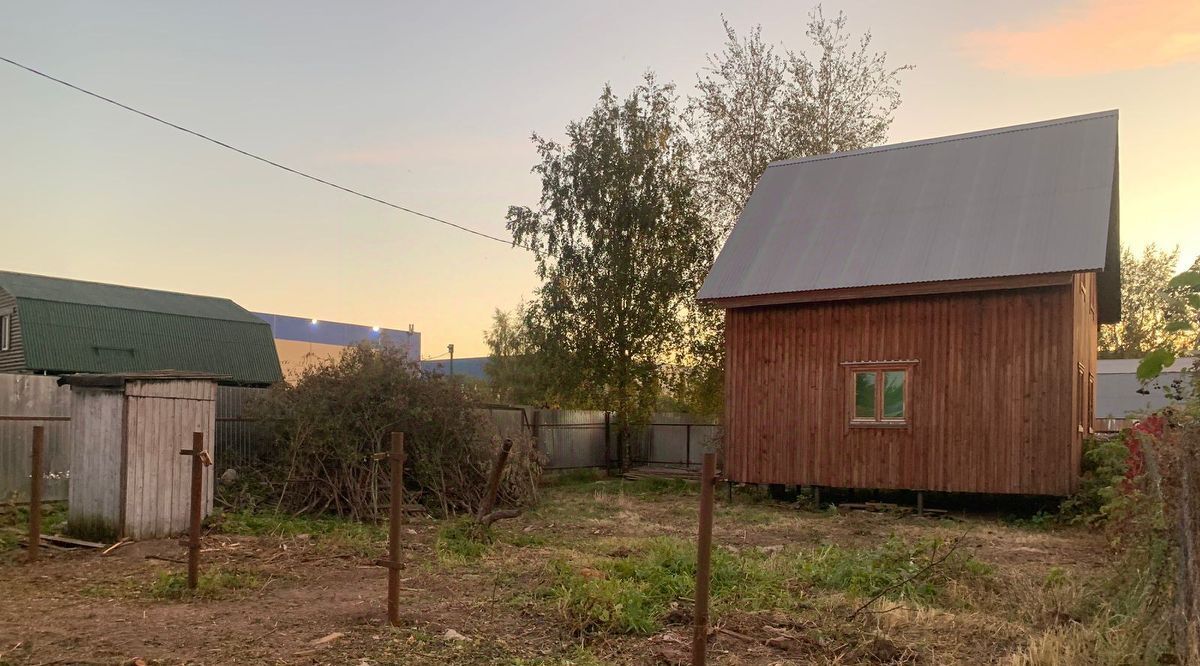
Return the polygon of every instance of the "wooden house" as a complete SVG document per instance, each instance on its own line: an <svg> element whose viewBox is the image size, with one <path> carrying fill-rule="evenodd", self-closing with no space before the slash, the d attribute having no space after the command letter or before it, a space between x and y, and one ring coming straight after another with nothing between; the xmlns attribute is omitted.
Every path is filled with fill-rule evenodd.
<svg viewBox="0 0 1200 666"><path fill-rule="evenodd" d="M1120 319L1117 111L1111 111L992 130L775 163L767 167L699 293L699 299L724 308L726 316L725 472L731 480L754 483L929 491L1066 495L1078 486L1082 446L1093 420L1098 325Z"/></svg>
<svg viewBox="0 0 1200 666"><path fill-rule="evenodd" d="M192 457L181 455L179 451L193 448L193 433L200 432L212 458L217 384L228 377L201 373L164 371L160 372L113 374L76 374L60 378L59 383L71 386L71 476L68 492L68 528L72 533L91 538L159 538L181 533L189 526L190 492ZM210 513L213 500L213 466L204 467L202 515Z"/></svg>

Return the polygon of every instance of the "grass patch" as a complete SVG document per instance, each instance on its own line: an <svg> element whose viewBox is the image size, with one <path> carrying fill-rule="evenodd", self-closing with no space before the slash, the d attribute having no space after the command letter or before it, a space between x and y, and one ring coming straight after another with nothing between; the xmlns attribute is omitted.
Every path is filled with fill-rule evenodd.
<svg viewBox="0 0 1200 666"><path fill-rule="evenodd" d="M381 526L335 517L294 516L283 512L243 510L212 515L209 522L212 527L227 534L283 538L309 537L322 549L344 552L349 551L360 557L371 557L382 553L386 547L387 531Z"/></svg>
<svg viewBox="0 0 1200 666"><path fill-rule="evenodd" d="M991 571L987 565L957 552L923 575L907 581L947 551L948 545L936 540L923 540L912 544L894 536L876 548L850 549L833 546L766 552L757 549L735 552L719 549L713 552L711 589L713 610L795 610L805 588L835 590L860 599L884 592L888 598L926 604L946 601L944 592L947 582L985 578ZM593 559L582 565L557 558L548 564L552 585L548 595L576 633L652 634L660 629L662 619L680 599L690 599L694 593L695 553L692 543L672 538L649 539L632 552Z"/></svg>
<svg viewBox="0 0 1200 666"><path fill-rule="evenodd" d="M622 481L620 488L624 493L641 497L654 497L666 495L698 495L700 485L696 482L678 478L649 477Z"/></svg>
<svg viewBox="0 0 1200 666"><path fill-rule="evenodd" d="M554 487L559 488L592 484L598 481L604 480L607 476L604 470L599 469L586 468L582 469L568 470L547 473L542 476L540 484L544 487Z"/></svg>
<svg viewBox="0 0 1200 666"><path fill-rule="evenodd" d="M0 509L0 552L19 549L19 542L28 536L29 506L25 505L10 504ZM53 533L62 531L66 527L67 507L66 502L48 502L43 504L42 513L42 533Z"/></svg>
<svg viewBox="0 0 1200 666"><path fill-rule="evenodd" d="M495 537L490 529L480 525L468 516L445 522L439 529L436 541L436 549L440 559L463 562L477 559L491 550Z"/></svg>
<svg viewBox="0 0 1200 666"><path fill-rule="evenodd" d="M163 600L175 600L196 598L209 599L221 598L231 592L250 590L260 588L264 584L256 573L240 570L216 570L201 572L195 590L188 590L186 572L162 572L146 591L148 597Z"/></svg>

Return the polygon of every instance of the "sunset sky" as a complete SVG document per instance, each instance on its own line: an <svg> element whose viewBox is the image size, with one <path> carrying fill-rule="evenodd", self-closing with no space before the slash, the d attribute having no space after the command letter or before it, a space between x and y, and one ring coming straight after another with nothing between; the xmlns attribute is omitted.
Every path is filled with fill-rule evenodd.
<svg viewBox="0 0 1200 666"><path fill-rule="evenodd" d="M765 39L794 48L805 47L806 2L725 2L322 3L282 2L11 3L0 8L0 54L297 168L493 235L507 237L503 217L508 205L537 203L531 130L558 138L567 122L587 114L606 80L623 94L650 68L689 94L708 53L722 47L721 14L741 31L761 22ZM423 333L424 356L438 356L453 342L458 357L486 354L482 336L494 308L509 309L536 287L532 259L524 252L344 194L244 158L0 63L0 222L4 230L4 269L230 297L251 310L402 328L412 324ZM966 3L955 0L902 2L825 2L826 14L842 8L856 32L868 27L893 64L911 64L889 141L898 142L1115 108L1120 110L1122 237L1128 245L1178 244L1189 263L1200 251L1200 1L1188 0Z"/></svg>

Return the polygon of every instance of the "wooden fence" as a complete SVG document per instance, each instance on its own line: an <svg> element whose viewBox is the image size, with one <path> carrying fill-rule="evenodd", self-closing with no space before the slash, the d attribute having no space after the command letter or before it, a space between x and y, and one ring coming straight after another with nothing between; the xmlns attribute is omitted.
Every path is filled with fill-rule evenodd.
<svg viewBox="0 0 1200 666"><path fill-rule="evenodd" d="M57 386L57 377L13 374L0 374L0 501L28 502L33 425L45 426L44 478L42 496L49 501L67 499L70 453L70 389Z"/></svg>

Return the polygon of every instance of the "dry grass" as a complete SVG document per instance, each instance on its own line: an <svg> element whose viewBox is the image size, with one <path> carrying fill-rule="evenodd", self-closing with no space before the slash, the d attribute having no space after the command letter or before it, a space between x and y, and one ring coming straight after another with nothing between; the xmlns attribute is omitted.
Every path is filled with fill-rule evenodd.
<svg viewBox="0 0 1200 666"><path fill-rule="evenodd" d="M128 546L103 559L89 553L58 557L35 568L0 564L0 583L11 603L0 609L0 634L13 640L0 648L0 663L58 659L69 662L95 656L116 662L138 656L161 663L432 663L533 665L687 663L697 500L693 486L583 479L547 486L538 507L479 536L454 522L416 522L405 532L403 614L405 625L397 630L383 626L383 574L370 560L382 553L383 530L335 521L291 521L278 516L232 515L219 524L225 532L207 537L206 562L216 571L242 571L252 583L205 599L143 593L174 567L142 557L150 552L178 557L177 543L161 542ZM1107 576L1102 537L1082 529L1029 530L978 517L939 521L869 514L801 511L745 494L716 508L712 664L1039 664L1100 663L1094 643L1114 640L1113 620L1096 601L1097 582ZM954 556L922 575L914 575L956 543ZM334 631L345 636L314 648L309 642ZM881 590L882 597L855 616L856 609ZM443 638L448 628L468 636L466 641ZM219 625L220 642L207 640Z"/></svg>

